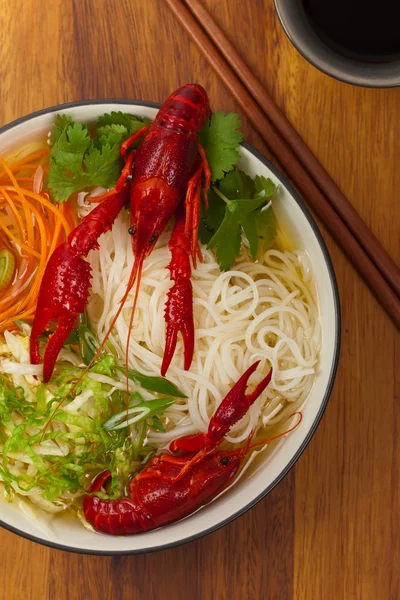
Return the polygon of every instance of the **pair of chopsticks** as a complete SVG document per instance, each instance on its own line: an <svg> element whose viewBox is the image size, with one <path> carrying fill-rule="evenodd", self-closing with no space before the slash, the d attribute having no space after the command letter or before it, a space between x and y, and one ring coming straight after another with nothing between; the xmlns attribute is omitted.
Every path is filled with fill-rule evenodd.
<svg viewBox="0 0 400 600"><path fill-rule="evenodd" d="M400 269L390 257L304 141L242 59L199 0L165 0L177 18L192 38L238 103L254 127L271 150L311 207L319 217L360 275L396 325L400 329Z"/></svg>

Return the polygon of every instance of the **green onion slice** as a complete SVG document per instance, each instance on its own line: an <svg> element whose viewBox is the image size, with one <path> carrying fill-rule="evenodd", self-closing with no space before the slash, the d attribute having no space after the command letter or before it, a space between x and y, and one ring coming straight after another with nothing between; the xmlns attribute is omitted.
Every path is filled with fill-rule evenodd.
<svg viewBox="0 0 400 600"><path fill-rule="evenodd" d="M163 398L140 402L140 404L130 405L128 409L120 412L114 415L103 424L103 429L106 431L112 431L124 428L128 426L145 420L164 410L170 406L175 402L175 398Z"/></svg>
<svg viewBox="0 0 400 600"><path fill-rule="evenodd" d="M128 378L139 386L147 390L161 394L177 398L187 398L187 396L182 392L170 381L164 377L144 375L135 370L128 370ZM120 372L125 374L125 369L122 367L116 367Z"/></svg>

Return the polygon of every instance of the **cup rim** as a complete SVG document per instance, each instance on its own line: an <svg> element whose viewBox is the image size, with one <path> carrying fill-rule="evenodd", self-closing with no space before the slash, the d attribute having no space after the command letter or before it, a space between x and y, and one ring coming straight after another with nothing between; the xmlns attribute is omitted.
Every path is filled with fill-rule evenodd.
<svg viewBox="0 0 400 600"><path fill-rule="evenodd" d="M302 443L297 451L275 479L257 496L227 518L200 532L188 536L182 539L145 549L125 550L91 550L68 546L61 543L49 541L21 530L5 522L0 517L0 526L7 530L33 542L55 549L79 554L107 556L137 555L165 550L188 543L201 538L220 529L235 520L255 506L275 488L293 467L305 450L317 429L327 406L335 382L339 361L341 342L341 312L339 291L333 264L328 249L317 224L306 205L296 190L286 178L270 161L251 145L245 141L240 144L272 171L291 195L301 210L313 231L324 258L332 289L335 327L334 348L330 372L324 395L321 401L320 407ZM84 100L56 105L30 113L0 127L0 136L7 131L19 125L42 115L75 107L104 104L116 104L160 108L162 104L149 101L101 98L101 99Z"/></svg>
<svg viewBox="0 0 400 600"><path fill-rule="evenodd" d="M289 9L285 6L286 0L274 0L275 9L282 27L287 37L300 54L312 65L320 71L338 81L360 87L371 88L392 88L400 86L400 59L395 62L397 70L392 72L388 69L393 63L385 63L386 69L382 73L382 63L377 63L374 68L374 63L359 62L350 58L346 58L333 50L318 37L310 27L310 31L313 44L303 39L303 35L297 35L296 21L292 16ZM323 51L323 56L317 51L318 45ZM334 64L326 57L331 57Z"/></svg>

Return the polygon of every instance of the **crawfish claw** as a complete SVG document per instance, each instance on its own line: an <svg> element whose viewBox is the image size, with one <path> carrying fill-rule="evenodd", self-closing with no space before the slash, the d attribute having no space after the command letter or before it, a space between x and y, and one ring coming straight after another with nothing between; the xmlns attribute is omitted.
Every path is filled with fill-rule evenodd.
<svg viewBox="0 0 400 600"><path fill-rule="evenodd" d="M44 357L43 381L46 383L50 380L58 354L76 323L78 315L84 311L89 294L91 267L87 262L77 255L68 243L62 243L53 253L48 263L44 273L39 295L35 317L33 322L30 343L31 364L39 364L40 360L39 344L38 339L44 332L51 321L58 321L57 329L49 338Z"/></svg>
<svg viewBox="0 0 400 600"><path fill-rule="evenodd" d="M173 287L169 290L165 310L165 318L167 325L165 350L160 374L164 376L169 367L175 350L178 333L182 333L184 344L184 366L185 370L189 369L192 361L194 350L193 294L191 280L191 267L190 263L191 247L190 237L185 231L185 211L182 205L176 213L176 220L169 244L172 257L169 266L170 276L174 283Z"/></svg>
<svg viewBox="0 0 400 600"><path fill-rule="evenodd" d="M172 453L183 451L199 452L199 451L217 447L223 440L224 436L228 433L232 426L236 423L246 414L250 407L266 388L271 380L272 374L272 367L266 376L262 379L251 393L246 394L246 389L250 378L257 368L260 360L252 364L232 388L222 401L212 418L211 418L207 433L199 433L175 439L170 445L169 449Z"/></svg>
<svg viewBox="0 0 400 600"><path fill-rule="evenodd" d="M169 293L165 313L167 323L166 342L163 360L161 370L161 375L164 376L168 369L175 351L178 332L182 333L184 345L184 369L189 370L192 361L194 350L194 327L192 309L193 296L192 287L190 280L185 280L173 286Z"/></svg>
<svg viewBox="0 0 400 600"><path fill-rule="evenodd" d="M251 393L247 394L245 392L250 378L257 368L261 361L257 361L247 369L223 400L212 418L210 422L207 435L212 445L219 443L228 432L232 426L236 423L246 414L250 407L266 388L271 380L272 374L272 367L266 376L262 379Z"/></svg>

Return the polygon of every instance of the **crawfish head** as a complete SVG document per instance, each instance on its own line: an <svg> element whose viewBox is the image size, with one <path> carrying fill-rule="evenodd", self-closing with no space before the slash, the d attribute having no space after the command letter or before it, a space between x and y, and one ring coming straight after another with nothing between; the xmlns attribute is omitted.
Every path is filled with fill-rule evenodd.
<svg viewBox="0 0 400 600"><path fill-rule="evenodd" d="M246 448L242 448L232 451L216 451L205 456L205 458L193 467L196 479L196 485L199 491L204 489L207 496L202 503L203 504L214 498L230 481L235 476L239 469L246 452ZM188 475L190 478L190 470Z"/></svg>
<svg viewBox="0 0 400 600"><path fill-rule="evenodd" d="M135 257L146 258L151 252L159 237L175 212L180 199L161 179L155 178L145 181L136 183L132 188L130 224L129 232L132 238L132 248Z"/></svg>

